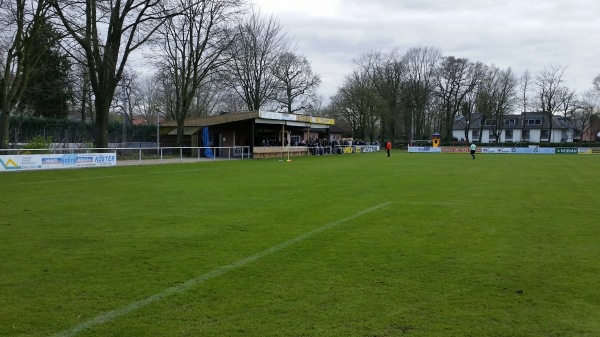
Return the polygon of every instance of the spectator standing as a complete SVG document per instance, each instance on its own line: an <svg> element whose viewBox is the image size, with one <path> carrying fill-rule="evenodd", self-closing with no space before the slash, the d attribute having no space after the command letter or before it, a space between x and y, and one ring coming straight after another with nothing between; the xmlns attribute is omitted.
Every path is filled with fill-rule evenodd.
<svg viewBox="0 0 600 337"><path fill-rule="evenodd" d="M392 145L390 141L387 141L385 145L385 148L387 153L387 157L390 157L390 151L392 147Z"/></svg>

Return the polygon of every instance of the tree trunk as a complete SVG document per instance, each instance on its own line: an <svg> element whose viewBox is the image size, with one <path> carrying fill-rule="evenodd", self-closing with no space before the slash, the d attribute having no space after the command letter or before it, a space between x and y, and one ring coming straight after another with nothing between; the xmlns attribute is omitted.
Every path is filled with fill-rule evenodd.
<svg viewBox="0 0 600 337"><path fill-rule="evenodd" d="M185 119L179 120L178 118L177 123L177 127L176 146L181 148L183 141L185 126Z"/></svg>
<svg viewBox="0 0 600 337"><path fill-rule="evenodd" d="M9 138L9 124L10 120L9 115L8 113L4 113L1 109L0 112L0 149L4 149L8 148Z"/></svg>
<svg viewBox="0 0 600 337"><path fill-rule="evenodd" d="M110 107L110 99L106 103L106 99L97 99L95 102L96 111L95 126L95 132L94 147L100 149L104 149L108 148L108 140L107 133L108 123L108 119ZM112 95L109 96L112 97Z"/></svg>
<svg viewBox="0 0 600 337"><path fill-rule="evenodd" d="M87 89L84 88L82 91L81 110L81 118L82 122L85 122L86 118L85 112L86 112Z"/></svg>

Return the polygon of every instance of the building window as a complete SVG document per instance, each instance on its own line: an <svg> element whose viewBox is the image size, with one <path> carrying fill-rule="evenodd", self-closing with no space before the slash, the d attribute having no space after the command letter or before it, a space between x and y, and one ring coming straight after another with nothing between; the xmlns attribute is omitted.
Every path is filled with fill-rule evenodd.
<svg viewBox="0 0 600 337"><path fill-rule="evenodd" d="M495 134L493 130L489 130L489 134L488 139L489 139L489 143L495 142L496 140Z"/></svg>
<svg viewBox="0 0 600 337"><path fill-rule="evenodd" d="M513 130L505 130L505 139L508 140L512 140L513 138Z"/></svg>
<svg viewBox="0 0 600 337"><path fill-rule="evenodd" d="M542 120L540 119L528 119L525 121L525 125L540 125L542 124Z"/></svg>
<svg viewBox="0 0 600 337"><path fill-rule="evenodd" d="M472 130L472 137L471 137L473 141L478 140L479 140L480 136L479 138L479 130Z"/></svg>
<svg viewBox="0 0 600 337"><path fill-rule="evenodd" d="M484 124L486 126L495 126L497 125L497 121L495 120L486 120Z"/></svg>
<svg viewBox="0 0 600 337"><path fill-rule="evenodd" d="M516 125L516 119L507 119L504 121L506 126L512 126Z"/></svg>
<svg viewBox="0 0 600 337"><path fill-rule="evenodd" d="M549 130L541 130L541 139L543 139L547 140L549 137Z"/></svg>
<svg viewBox="0 0 600 337"><path fill-rule="evenodd" d="M524 141L529 141L530 139L530 130L522 130L521 135L521 139Z"/></svg>

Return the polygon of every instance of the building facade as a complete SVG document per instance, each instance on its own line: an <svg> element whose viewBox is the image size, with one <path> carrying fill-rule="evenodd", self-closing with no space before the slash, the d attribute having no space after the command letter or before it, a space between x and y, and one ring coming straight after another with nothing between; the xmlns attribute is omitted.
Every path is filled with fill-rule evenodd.
<svg viewBox="0 0 600 337"><path fill-rule="evenodd" d="M570 118L558 116L553 116L551 119L541 113L531 112L527 112L519 115L505 115L498 119L486 119L480 114L473 114L470 119L460 116L456 119L453 128L453 139L465 141L472 141L483 144L504 143L518 143L522 142L537 143L548 142L552 143L567 142L582 140L573 122Z"/></svg>
<svg viewBox="0 0 600 337"><path fill-rule="evenodd" d="M250 112L231 113L199 118L190 118L185 121L182 146L187 147L212 147L216 156L229 156L228 152L223 152L218 148L231 148L244 147L249 148L250 154L255 158L281 155L284 150L296 155L308 152L308 148L314 143L322 144L340 138L341 134L333 132L329 129L334 125L334 119L303 115L260 111L252 111ZM177 124L173 121L161 123L161 146L175 146L177 132Z"/></svg>

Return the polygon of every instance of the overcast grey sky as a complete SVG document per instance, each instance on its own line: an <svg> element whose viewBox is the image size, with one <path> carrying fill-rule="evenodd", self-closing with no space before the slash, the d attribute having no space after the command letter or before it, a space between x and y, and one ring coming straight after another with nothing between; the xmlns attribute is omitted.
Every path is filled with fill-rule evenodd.
<svg viewBox="0 0 600 337"><path fill-rule="evenodd" d="M534 77L541 70L555 66L567 67L565 74L566 85L579 92L590 89L594 77L600 73L600 0L367 0L253 0L264 16L274 14L297 45L297 53L305 55L311 63L314 72L322 77L320 92L327 102L354 67L352 60L365 53L373 51L388 52L395 48L402 54L412 47L436 47L446 56L453 56L495 65L502 69L511 67L519 77L528 68Z"/></svg>

